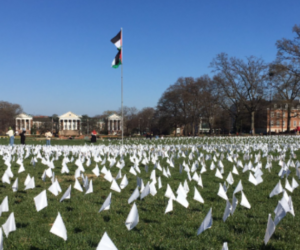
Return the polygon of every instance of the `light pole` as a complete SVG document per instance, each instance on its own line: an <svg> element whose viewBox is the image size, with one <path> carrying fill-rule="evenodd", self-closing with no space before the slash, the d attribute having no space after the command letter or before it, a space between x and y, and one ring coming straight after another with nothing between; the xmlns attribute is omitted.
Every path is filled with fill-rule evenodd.
<svg viewBox="0 0 300 250"><path fill-rule="evenodd" d="M88 122L88 118L87 120L87 127L86 125L87 131L87 135L88 133L88 129L89 131L88 124L89 126Z"/></svg>
<svg viewBox="0 0 300 250"><path fill-rule="evenodd" d="M271 124L272 126L271 121L271 117L272 119L271 115L272 111L271 113L272 103L272 92L273 86L271 82L269 84L270 100L269 98L270 105L269 108L269 135L271 135Z"/></svg>
<svg viewBox="0 0 300 250"><path fill-rule="evenodd" d="M139 124L140 134L141 136L141 122L142 118L139 118Z"/></svg>
<svg viewBox="0 0 300 250"><path fill-rule="evenodd" d="M270 78L269 86L270 98L269 102L270 100L269 116L269 135L271 135L271 115L272 99L272 93L273 87L274 87L272 83L272 79L274 75L274 73L275 72L271 71L269 73L269 80Z"/></svg>

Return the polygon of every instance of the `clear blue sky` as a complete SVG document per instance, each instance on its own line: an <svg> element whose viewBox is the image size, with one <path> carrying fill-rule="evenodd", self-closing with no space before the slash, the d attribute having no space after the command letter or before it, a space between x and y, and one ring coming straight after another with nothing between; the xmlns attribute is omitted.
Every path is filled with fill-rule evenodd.
<svg viewBox="0 0 300 250"><path fill-rule="evenodd" d="M0 100L20 104L27 113L32 114L51 115L55 113L59 115L69 111L79 114L97 115L106 110L115 110L121 106L120 69L111 69L111 62L118 51L110 41L123 26L124 36L124 105L141 109L145 107L155 107L163 92L180 77L198 77L204 74L211 74L210 62L218 53L225 52L232 56L243 58L252 55L263 58L267 62L273 61L276 55L275 41L284 37L293 38L292 27L296 24L300 24L300 0L291 1L257 0L248 1L234 0L122 0L109 1L95 0L10 0L0 2Z"/></svg>

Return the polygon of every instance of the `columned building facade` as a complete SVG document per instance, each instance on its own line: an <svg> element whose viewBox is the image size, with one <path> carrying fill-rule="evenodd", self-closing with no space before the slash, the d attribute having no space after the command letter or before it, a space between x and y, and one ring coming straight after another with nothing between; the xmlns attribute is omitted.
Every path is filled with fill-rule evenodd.
<svg viewBox="0 0 300 250"><path fill-rule="evenodd" d="M97 119L96 123L96 127L91 124L95 123L91 120L97 118L90 118L86 121L80 116L72 112L68 112L55 119L55 121L52 117L44 116L33 116L23 113L18 115L15 119L15 127L16 131L21 132L24 127L26 130L26 134L31 134L32 130L36 134L40 134L42 127L44 132L46 127L55 133L59 132L59 136L75 136L85 134L89 134L95 128L99 134L107 129L108 135L120 135L122 132L122 117L115 113L103 119Z"/></svg>
<svg viewBox="0 0 300 250"><path fill-rule="evenodd" d="M59 127L60 135L68 136L71 135L79 135L81 130L81 116L79 116L71 112L68 112L60 116L59 117Z"/></svg>
<svg viewBox="0 0 300 250"><path fill-rule="evenodd" d="M107 124L108 134L110 135L114 135L121 134L122 128L122 117L114 113L107 117Z"/></svg>
<svg viewBox="0 0 300 250"><path fill-rule="evenodd" d="M15 130L19 132L20 132L24 129L26 129L26 133L29 134L31 133L31 129L33 124L33 117L24 113L22 113L18 115L15 120L16 121Z"/></svg>

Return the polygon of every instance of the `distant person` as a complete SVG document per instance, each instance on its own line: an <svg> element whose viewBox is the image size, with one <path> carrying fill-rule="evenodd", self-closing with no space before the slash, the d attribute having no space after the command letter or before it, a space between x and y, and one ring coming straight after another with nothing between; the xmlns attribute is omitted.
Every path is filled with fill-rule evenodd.
<svg viewBox="0 0 300 250"><path fill-rule="evenodd" d="M20 132L21 144L24 145L25 145L25 140L26 138L25 133L26 135L26 130L24 127L21 133Z"/></svg>
<svg viewBox="0 0 300 250"><path fill-rule="evenodd" d="M97 133L94 129L91 134L91 141L92 143L96 142L96 139Z"/></svg>
<svg viewBox="0 0 300 250"><path fill-rule="evenodd" d="M47 130L46 134L45 132L46 141L46 145L50 146L51 145L51 141L52 133L51 134L50 130Z"/></svg>
<svg viewBox="0 0 300 250"><path fill-rule="evenodd" d="M12 147L14 144L14 132L10 126L9 129L7 133L5 134L8 135L9 139L9 143Z"/></svg>

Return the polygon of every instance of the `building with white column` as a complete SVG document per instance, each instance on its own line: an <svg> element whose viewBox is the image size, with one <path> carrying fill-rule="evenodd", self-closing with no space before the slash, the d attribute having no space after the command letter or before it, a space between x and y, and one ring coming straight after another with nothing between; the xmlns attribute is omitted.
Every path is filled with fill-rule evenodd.
<svg viewBox="0 0 300 250"><path fill-rule="evenodd" d="M107 117L107 124L108 134L113 135L121 134L122 128L122 117L114 113Z"/></svg>
<svg viewBox="0 0 300 250"><path fill-rule="evenodd" d="M60 116L59 117L59 131L60 135L68 136L73 135L78 135L80 134L81 126L81 116L77 115L72 112L68 112Z"/></svg>
<svg viewBox="0 0 300 250"><path fill-rule="evenodd" d="M33 123L33 117L27 114L23 113L20 113L15 119L16 124L14 129L20 133L23 129L26 129L26 134L31 134L31 130Z"/></svg>

